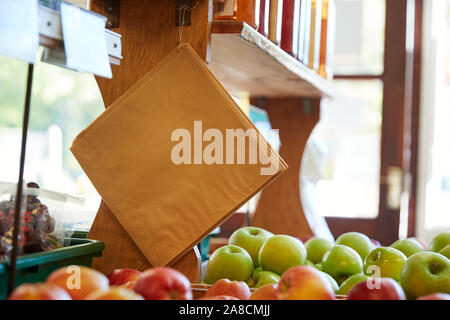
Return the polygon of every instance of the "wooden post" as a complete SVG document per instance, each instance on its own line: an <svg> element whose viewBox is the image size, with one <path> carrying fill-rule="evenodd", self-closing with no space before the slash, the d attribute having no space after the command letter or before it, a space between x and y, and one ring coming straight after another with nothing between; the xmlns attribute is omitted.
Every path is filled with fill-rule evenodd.
<svg viewBox="0 0 450 320"><path fill-rule="evenodd" d="M178 45L181 32L182 42L188 42L203 59L207 60L210 40L210 28L212 17L212 0L200 0L191 13L191 25L180 28L176 26L175 15L175 0L127 0L120 2L120 11L119 27L111 30L122 34L123 59L120 66L112 66L113 74L113 79L96 78L106 107L111 104ZM151 267L151 265L103 201L88 236L106 242L106 248L102 257L94 262L94 267L106 274L116 268L137 268L141 270ZM198 282L200 274L200 256L198 251L196 246L172 266L187 276L191 282ZM104 0L92 0L91 5L91 10L104 15Z"/></svg>
<svg viewBox="0 0 450 320"><path fill-rule="evenodd" d="M313 214L309 215L305 212L300 196L300 175L301 163L306 143L320 116L320 99L310 99L310 105L305 104L306 99L298 98L267 98L265 99L252 99L252 104L264 108L268 113L272 128L279 129L281 144L279 153L289 166L286 172L262 191L256 211L253 215L251 224L267 229L274 233L288 234L300 238L315 235L325 235L329 234L328 228L322 217L317 217Z"/></svg>

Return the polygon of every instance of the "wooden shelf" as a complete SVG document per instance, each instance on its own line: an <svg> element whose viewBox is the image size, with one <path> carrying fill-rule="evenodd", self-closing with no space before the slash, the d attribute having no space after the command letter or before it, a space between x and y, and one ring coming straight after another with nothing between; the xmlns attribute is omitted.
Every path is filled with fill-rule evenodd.
<svg viewBox="0 0 450 320"><path fill-rule="evenodd" d="M313 98L334 97L338 95L337 90L332 83L304 65L246 24L238 21L213 21L212 26L211 49L211 59L209 66L212 71L230 93L247 92L254 97L262 96L269 97L309 97Z"/></svg>

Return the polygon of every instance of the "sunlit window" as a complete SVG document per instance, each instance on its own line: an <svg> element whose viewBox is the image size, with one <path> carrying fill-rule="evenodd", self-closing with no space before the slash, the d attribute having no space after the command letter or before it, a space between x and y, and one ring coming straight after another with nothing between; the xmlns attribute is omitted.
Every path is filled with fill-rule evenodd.
<svg viewBox="0 0 450 320"><path fill-rule="evenodd" d="M333 70L335 74L374 74L378 75L383 73L384 48L385 16L385 0L336 0L336 37L335 52L333 60Z"/></svg>
<svg viewBox="0 0 450 320"><path fill-rule="evenodd" d="M418 218L419 234L425 238L429 239L436 233L447 230L450 226L450 102L450 0L424 3L424 53L422 83L421 125L419 152L419 163Z"/></svg>
<svg viewBox="0 0 450 320"><path fill-rule="evenodd" d="M26 181L35 181L43 188L73 195L82 195L85 199L85 206L77 208L72 212L67 212L66 227L86 230L92 222L99 205L100 198L73 156L69 148L75 136L98 116L103 111L104 107L96 81L92 75L77 73L38 61L35 66L29 130L26 156L25 173L24 177ZM0 56L0 152L1 156L0 167L0 181L16 183L18 178L21 140L21 131L27 70L27 64L4 56Z"/></svg>
<svg viewBox="0 0 450 320"><path fill-rule="evenodd" d="M341 96L331 100L322 100L320 120L310 137L305 150L302 166L302 201L305 207L319 215L352 218L374 218L378 216L380 175L380 157L382 117L383 83L380 77L384 70L384 43L386 2L381 0L336 0L336 44L333 62L333 70L336 75L347 76L346 80L332 80L339 89ZM374 79L366 80L351 77L355 75Z"/></svg>
<svg viewBox="0 0 450 320"><path fill-rule="evenodd" d="M321 119L311 135L305 151L302 170L303 180L309 191L302 200L314 203L316 213L325 216L333 216L371 218L378 216L380 158L380 146L382 107L382 83L378 80L356 81L341 81L334 81L343 94L342 98L322 102L321 111Z"/></svg>

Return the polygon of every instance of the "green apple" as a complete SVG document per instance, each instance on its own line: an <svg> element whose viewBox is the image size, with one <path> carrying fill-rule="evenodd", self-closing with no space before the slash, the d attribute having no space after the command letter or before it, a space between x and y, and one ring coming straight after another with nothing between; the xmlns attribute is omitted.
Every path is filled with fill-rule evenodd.
<svg viewBox="0 0 450 320"><path fill-rule="evenodd" d="M259 264L258 259L258 255L261 247L265 241L273 235L272 233L264 229L257 227L253 227L249 226L247 227L243 227L238 229L233 232L229 239L229 245L236 245L245 249L250 255L252 259L254 266L258 267Z"/></svg>
<svg viewBox="0 0 450 320"><path fill-rule="evenodd" d="M339 289L339 286L333 277L330 276L330 275L326 273L321 271L322 274L327 278L331 285L335 293L337 293Z"/></svg>
<svg viewBox="0 0 450 320"><path fill-rule="evenodd" d="M430 251L437 252L438 252L448 245L450 244L450 232L444 232L437 235L431 240L430 245Z"/></svg>
<svg viewBox="0 0 450 320"><path fill-rule="evenodd" d="M258 278L258 274L263 271L261 267L257 267L256 269L255 267L253 272L246 282L247 284L250 288L254 288L256 284Z"/></svg>
<svg viewBox="0 0 450 320"><path fill-rule="evenodd" d="M347 246L355 250L360 256L363 261L364 261L369 253L376 248L373 242L365 235L361 233L357 232L349 232L341 235L336 239L336 244L343 245Z"/></svg>
<svg viewBox="0 0 450 320"><path fill-rule="evenodd" d="M433 252L420 252L409 257L403 267L401 274L401 279L400 283L403 288L408 299L415 299L419 297L438 292L443 293L450 293L450 260L440 254Z"/></svg>
<svg viewBox="0 0 450 320"><path fill-rule="evenodd" d="M297 238L287 235L274 235L265 241L259 253L259 265L266 271L271 271L277 274L282 275L285 271L291 267L305 264L307 253L303 243Z"/></svg>
<svg viewBox="0 0 450 320"><path fill-rule="evenodd" d="M306 258L305 265L312 266L314 266L314 263L311 261L307 259Z"/></svg>
<svg viewBox="0 0 450 320"><path fill-rule="evenodd" d="M348 294L355 285L361 282L366 281L367 281L368 277L368 276L362 273L358 274L356 274L351 276L344 281L341 285L338 292L337 293L341 295L348 295Z"/></svg>
<svg viewBox="0 0 450 320"><path fill-rule="evenodd" d="M322 264L320 263L316 263L318 264L314 264L313 267L320 271L322 271Z"/></svg>
<svg viewBox="0 0 450 320"><path fill-rule="evenodd" d="M335 245L324 255L323 260L321 264L322 271L326 272L334 278L339 285L346 279L350 276L354 274L363 273L363 262L359 254L353 249L347 246L343 245Z"/></svg>
<svg viewBox="0 0 450 320"><path fill-rule="evenodd" d="M209 284L213 284L217 281L225 278L234 281L246 281L251 275L254 269L252 259L246 250L240 247L233 245L226 245L215 250L212 254L207 264L204 281Z"/></svg>
<svg viewBox="0 0 450 320"><path fill-rule="evenodd" d="M378 273L375 273L377 276L393 278L394 280L399 281L402 268L407 259L407 257L400 251L394 248L388 247L380 247L373 250L367 257L364 266L364 272L367 274L372 275L374 272L370 270L370 267L376 266L379 267Z"/></svg>
<svg viewBox="0 0 450 320"><path fill-rule="evenodd" d="M411 256L412 254L425 251L425 249L417 240L412 238L407 238L409 239L403 239L395 241L390 247L394 248L400 251L407 257Z"/></svg>
<svg viewBox="0 0 450 320"><path fill-rule="evenodd" d="M280 277L279 275L270 271L260 271L255 274L254 272L247 282L248 286L252 288L258 288L264 285L269 284L278 284Z"/></svg>
<svg viewBox="0 0 450 320"><path fill-rule="evenodd" d="M438 252L443 255L449 259L450 259L450 244L446 246L441 250Z"/></svg>
<svg viewBox="0 0 450 320"><path fill-rule="evenodd" d="M327 251L333 247L333 243L330 240L322 238L318 238L314 237L315 238L311 238L305 242L305 247L307 251L307 259L316 264L321 262L323 258L323 256Z"/></svg>
<svg viewBox="0 0 450 320"><path fill-rule="evenodd" d="M276 284L278 283L280 279L280 275L277 274L270 271L263 271L259 273L259 278L255 286L255 288L258 288L264 285L269 284Z"/></svg>

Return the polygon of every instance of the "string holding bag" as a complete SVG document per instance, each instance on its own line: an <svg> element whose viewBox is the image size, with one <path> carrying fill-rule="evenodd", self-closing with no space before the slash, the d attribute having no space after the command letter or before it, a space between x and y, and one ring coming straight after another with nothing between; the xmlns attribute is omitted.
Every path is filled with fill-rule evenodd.
<svg viewBox="0 0 450 320"><path fill-rule="evenodd" d="M179 35L178 44L177 48L179 49L182 43L182 35L185 18L186 11L191 11L196 8L200 1L197 1L195 5L191 7L185 4L180 5L178 9L179 10L180 10L178 25L179 25Z"/></svg>

